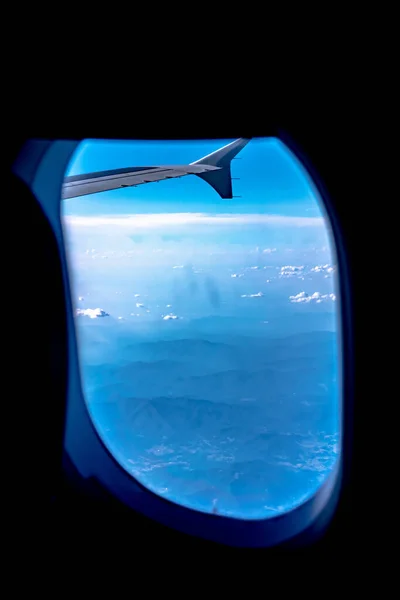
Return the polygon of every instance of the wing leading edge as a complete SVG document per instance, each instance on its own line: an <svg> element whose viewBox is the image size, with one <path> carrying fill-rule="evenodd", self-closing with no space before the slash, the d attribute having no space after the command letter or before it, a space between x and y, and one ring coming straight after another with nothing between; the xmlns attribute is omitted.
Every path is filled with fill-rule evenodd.
<svg viewBox="0 0 400 600"><path fill-rule="evenodd" d="M231 161L247 144L251 140L241 138L188 165L140 167L134 167L89 173L81 175L66 177L62 187L62 200L126 187L134 187L138 185L191 175L196 175L211 185L223 199L232 199Z"/></svg>

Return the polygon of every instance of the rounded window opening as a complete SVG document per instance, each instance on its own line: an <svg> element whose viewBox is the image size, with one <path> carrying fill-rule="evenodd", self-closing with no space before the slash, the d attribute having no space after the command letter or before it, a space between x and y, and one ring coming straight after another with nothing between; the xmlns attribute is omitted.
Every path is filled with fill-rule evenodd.
<svg viewBox="0 0 400 600"><path fill-rule="evenodd" d="M82 141L71 161L63 185L62 218L70 272L83 391L90 416L103 443L126 471L150 490L174 502L196 510L244 519L268 518L289 511L314 495L333 469L340 456L341 372L339 289L335 245L323 204L303 167L280 140L271 138L230 141L150 142Z"/></svg>

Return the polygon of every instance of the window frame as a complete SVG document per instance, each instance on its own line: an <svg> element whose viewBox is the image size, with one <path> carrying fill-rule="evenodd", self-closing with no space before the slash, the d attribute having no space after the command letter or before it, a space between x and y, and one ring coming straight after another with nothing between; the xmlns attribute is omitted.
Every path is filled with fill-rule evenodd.
<svg viewBox="0 0 400 600"><path fill-rule="evenodd" d="M337 216L326 189L306 156L286 133L280 132L277 136L303 166L323 203L330 222L335 245L338 264L338 274L340 327L338 331L342 353L341 368L341 451L335 467L314 495L302 504L280 515L256 520L241 519L205 513L177 504L147 489L123 468L103 443L92 421L87 407L81 382L77 340L72 303L71 288L61 217L61 190L65 172L73 153L81 141L62 141L31 140L26 143L12 169L30 188L45 212L55 234L61 257L67 314L68 340L68 384L64 439L65 452L83 479L94 478L122 503L152 519L184 533L232 546L245 547L271 547L302 536L304 543L313 542L319 530L319 535L324 531L332 517L338 504L343 481L347 478L351 455L351 419L353 396L353 352L350 281L346 261L346 253ZM308 533L312 527L313 533Z"/></svg>

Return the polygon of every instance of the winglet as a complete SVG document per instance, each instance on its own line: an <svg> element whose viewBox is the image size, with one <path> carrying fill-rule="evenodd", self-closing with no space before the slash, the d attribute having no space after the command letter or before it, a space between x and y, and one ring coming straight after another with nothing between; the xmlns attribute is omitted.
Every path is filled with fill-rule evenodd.
<svg viewBox="0 0 400 600"><path fill-rule="evenodd" d="M223 199L231 199L233 196L232 191L231 168L231 161L248 143L250 139L241 138L233 142L202 158L190 164L193 165L207 165L217 167L218 169L195 174L212 186Z"/></svg>

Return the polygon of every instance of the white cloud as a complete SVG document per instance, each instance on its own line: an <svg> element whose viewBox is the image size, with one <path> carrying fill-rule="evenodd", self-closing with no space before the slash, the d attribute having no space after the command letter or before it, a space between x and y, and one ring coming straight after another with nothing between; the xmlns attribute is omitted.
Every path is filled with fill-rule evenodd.
<svg viewBox="0 0 400 600"><path fill-rule="evenodd" d="M310 295L303 291L298 294L293 296L289 296L290 302L295 303L308 303L312 302L319 303L329 301L335 301L336 297L334 293L326 294L322 294L319 292L315 292Z"/></svg>
<svg viewBox="0 0 400 600"><path fill-rule="evenodd" d="M303 280L305 275L323 274L325 278L331 277L336 270L336 267L329 264L324 265L317 265L313 267L309 268L304 266L297 266L287 265L280 267L276 267L279 271L279 277L297 277Z"/></svg>
<svg viewBox="0 0 400 600"><path fill-rule="evenodd" d="M235 273L231 275L231 278L239 278L243 277L243 274L237 274Z"/></svg>
<svg viewBox="0 0 400 600"><path fill-rule="evenodd" d="M244 294L240 296L243 298L251 298L258 297L262 297L265 295L261 292L257 292L259 293L251 294Z"/></svg>
<svg viewBox="0 0 400 600"><path fill-rule="evenodd" d="M63 216L63 222L69 227L99 227L104 226L108 228L115 227L134 230L143 229L194 224L217 225L226 225L265 224L298 227L319 227L324 225L323 217L302 217L262 214L222 214L194 213L160 213L158 214L143 214L91 216L73 216L69 215ZM273 251L277 249L266 249Z"/></svg>
<svg viewBox="0 0 400 600"><path fill-rule="evenodd" d="M75 312L76 317L77 316L86 316L93 319L96 318L110 316L107 312L102 309L98 308L92 309L81 309L77 308Z"/></svg>
<svg viewBox="0 0 400 600"><path fill-rule="evenodd" d="M265 254L269 254L277 251L277 249L275 248L265 248L262 252Z"/></svg>
<svg viewBox="0 0 400 600"><path fill-rule="evenodd" d="M280 274L279 272L280 277L287 277L300 276L302 275L304 270L304 266L297 266L285 265L287 266L282 266L280 269Z"/></svg>
<svg viewBox="0 0 400 600"><path fill-rule="evenodd" d="M322 273L326 275L324 276L331 275L336 271L335 267L328 264L324 264L326 265L317 265L314 267L310 268L310 273Z"/></svg>
<svg viewBox="0 0 400 600"><path fill-rule="evenodd" d="M172 314L170 314L163 316L163 320L174 320L179 319L179 317L171 313Z"/></svg>

